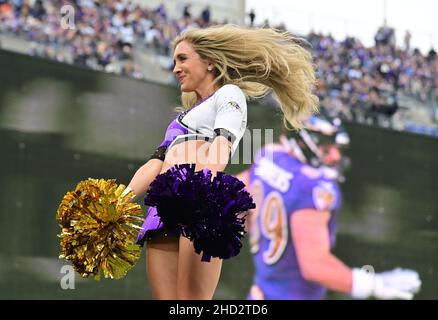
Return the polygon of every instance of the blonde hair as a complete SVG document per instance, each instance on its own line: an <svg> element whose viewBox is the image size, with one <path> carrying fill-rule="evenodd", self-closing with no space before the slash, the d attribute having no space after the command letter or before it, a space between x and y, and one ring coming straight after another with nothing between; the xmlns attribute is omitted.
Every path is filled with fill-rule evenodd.
<svg viewBox="0 0 438 320"><path fill-rule="evenodd" d="M318 111L318 98L312 93L315 83L315 72L311 54L299 44L300 40L286 32L282 32L272 29L252 29L231 25L224 25L200 29L188 29L175 38L173 45L174 49L180 42L185 41L190 42L201 58L211 61L215 67L215 82L221 86L227 84L234 84L240 87L247 97L254 98L262 97L273 91L283 113L285 126L290 129L288 122L295 129L303 128L303 121L313 113ZM189 108L197 103L197 95L193 92L182 93L182 104L184 108Z"/></svg>

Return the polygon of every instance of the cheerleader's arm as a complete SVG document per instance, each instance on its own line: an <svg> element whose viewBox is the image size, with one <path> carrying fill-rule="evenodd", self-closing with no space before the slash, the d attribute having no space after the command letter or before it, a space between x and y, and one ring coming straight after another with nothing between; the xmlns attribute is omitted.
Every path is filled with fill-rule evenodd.
<svg viewBox="0 0 438 320"><path fill-rule="evenodd" d="M201 169L209 169L212 173L214 177L218 171L224 171L225 168L230 158L231 153L232 143L225 136L221 135L217 135L213 141L209 148L207 157L205 163L201 163Z"/></svg>
<svg viewBox="0 0 438 320"><path fill-rule="evenodd" d="M126 192L133 191L134 197L130 200L135 202L138 198L143 197L152 182L161 171L163 164L165 154L167 147L160 146L151 157L148 162L138 169L134 175L125 191Z"/></svg>

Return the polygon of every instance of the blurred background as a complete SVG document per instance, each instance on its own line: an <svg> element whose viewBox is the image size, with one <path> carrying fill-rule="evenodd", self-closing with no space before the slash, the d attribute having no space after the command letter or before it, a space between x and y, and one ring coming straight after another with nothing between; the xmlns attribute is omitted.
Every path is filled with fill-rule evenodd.
<svg viewBox="0 0 438 320"><path fill-rule="evenodd" d="M351 139L351 147L345 151L352 164L342 188L344 203L339 220L336 254L350 266L372 265L377 272L399 266L417 270L424 284L417 299L438 299L438 206L436 202L438 171L438 62L436 51L436 25L423 32L397 28L397 13L389 0L373 0L378 18L339 18L339 14L324 18L314 9L298 8L299 1L274 1L269 10L257 0L212 1L144 0L74 1L0 0L0 299L150 299L151 295L145 275L145 254L123 280L103 279L99 282L77 276L75 290L63 290L60 285L61 269L67 262L58 259L60 230L55 219L56 210L64 194L88 177L117 179L119 183L127 184L135 172L162 141L165 128L174 115L174 109L179 103L179 91L172 73L172 39L186 28L232 23L254 27L271 26L304 37L311 44L319 79L317 91L322 107L329 113L342 119ZM252 282L253 266L246 242L240 255L225 262L215 299L244 299ZM269 97L249 103L248 129L274 129L274 140L280 132L281 116L273 99ZM230 164L226 170L235 174L248 166L244 164ZM331 25L330 20L343 20L343 33ZM347 295L330 292L329 299L350 299ZM435 7L433 1L422 1L430 12ZM299 24L295 16L307 16L306 23ZM333 6L343 5L343 0L330 1ZM374 30L368 38L366 30ZM404 0L402 4L417 2Z"/></svg>

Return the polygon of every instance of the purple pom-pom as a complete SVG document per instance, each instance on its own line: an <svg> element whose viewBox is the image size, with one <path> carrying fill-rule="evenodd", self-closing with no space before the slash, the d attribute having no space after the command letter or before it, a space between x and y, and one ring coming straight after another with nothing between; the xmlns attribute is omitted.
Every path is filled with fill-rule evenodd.
<svg viewBox="0 0 438 320"><path fill-rule="evenodd" d="M166 227L174 229L184 236L190 239L194 244L195 251L202 254L202 261L210 261L211 257L217 257L225 259L235 256L239 253L242 246L241 239L245 233L244 228L245 218L238 215L256 207L248 192L244 190L245 184L233 176L218 172L216 177L211 181L212 175L209 170L195 171L195 164L184 164L174 166L166 172L158 176L152 183L145 199L145 204L156 207L161 220Z"/></svg>
<svg viewBox="0 0 438 320"><path fill-rule="evenodd" d="M147 205L156 207L158 215L165 226L171 229L175 229L181 233L183 232L183 226L188 224L193 218L193 214L197 209L200 190L205 183L199 173L195 171L195 164L184 164L174 166L164 173L157 176L151 184L147 195L144 202Z"/></svg>
<svg viewBox="0 0 438 320"><path fill-rule="evenodd" d="M217 257L225 259L235 256L239 253L242 246L241 239L245 233L244 228L245 217L239 217L239 214L255 207L251 197L248 192L244 190L245 184L235 177L221 172L219 172L210 185L208 197L208 210L204 210L204 218L201 224L206 226L192 236L196 253L203 251L202 261L209 261L211 257Z"/></svg>

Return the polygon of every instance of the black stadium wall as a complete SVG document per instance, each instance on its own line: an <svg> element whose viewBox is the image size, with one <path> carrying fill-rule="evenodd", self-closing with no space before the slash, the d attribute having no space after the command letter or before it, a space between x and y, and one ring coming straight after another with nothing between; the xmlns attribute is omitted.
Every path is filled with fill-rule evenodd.
<svg viewBox="0 0 438 320"><path fill-rule="evenodd" d="M172 118L179 96L177 88L121 77L0 50L0 299L112 299L150 299L151 295L145 275L145 252L138 263L123 280L103 279L99 282L75 276L75 289L63 289L61 284L67 263L59 258L59 228L55 219L56 210L63 195L80 181L89 177L117 179L119 183L127 184L138 167L142 165L163 138L165 128ZM352 162L342 186L344 204L338 221L338 234L335 253L350 266L372 266L377 272L399 267L411 268L419 271L424 286L417 298L438 300L438 207L436 198L438 175L438 139L402 132L346 123L345 126L351 138L351 147L344 151ZM242 252L238 257L225 262L221 279L215 299L244 299L251 284L253 268L246 240ZM250 103L248 120L251 129L273 129L274 136L278 135L281 116L274 109ZM227 170L234 174L249 165L232 163ZM329 299L348 299L347 295L329 293Z"/></svg>

